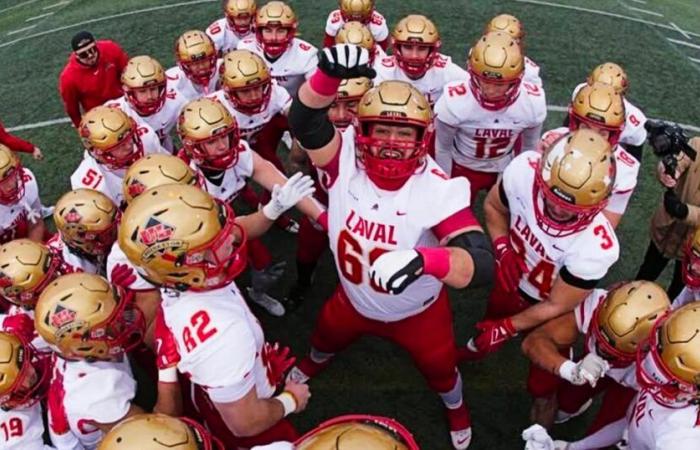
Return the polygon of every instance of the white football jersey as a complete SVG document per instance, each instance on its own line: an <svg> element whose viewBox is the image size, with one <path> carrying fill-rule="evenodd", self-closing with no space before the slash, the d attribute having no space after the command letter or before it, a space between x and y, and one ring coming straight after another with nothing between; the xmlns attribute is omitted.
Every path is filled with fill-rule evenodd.
<svg viewBox="0 0 700 450"><path fill-rule="evenodd" d="M585 346L587 353L597 354L597 348L589 333L592 320L596 309L607 297L608 291L604 289L594 289L578 307L574 310L575 318L578 329L581 334L589 337L586 341ZM636 388L636 375L635 364L633 363L624 367L611 367L606 373L606 375L621 385L632 388Z"/></svg>
<svg viewBox="0 0 700 450"><path fill-rule="evenodd" d="M560 237L553 237L542 230L537 221L533 196L533 188L535 181L535 174L541 155L536 152L526 152L515 158L502 174L502 186L507 198L510 215L510 241L513 248L524 257L528 270L520 280L519 287L525 294L539 301L548 299L551 288L562 267L566 267L571 275L584 280L598 280L603 278L619 257L620 247L613 228L602 213L597 214L593 220L585 229L571 235Z"/></svg>
<svg viewBox="0 0 700 450"><path fill-rule="evenodd" d="M205 33L211 38L214 43L216 50L222 55L232 50L236 49L240 41L244 39L254 39L256 34L252 31L244 35L239 35L229 24L225 16L213 22L206 30Z"/></svg>
<svg viewBox="0 0 700 450"><path fill-rule="evenodd" d="M123 200L122 182L126 172L126 169L113 170L97 162L92 156L85 152L83 159L78 167L71 176L71 189L87 188L96 190L101 192L107 196L118 206L122 204ZM143 147L143 154L146 155L157 153L162 153L171 154L163 148L155 132L148 126L143 124L139 124L138 131Z"/></svg>
<svg viewBox="0 0 700 450"><path fill-rule="evenodd" d="M381 42L387 39L389 35L389 32L386 20L383 15L374 10L367 25L376 42ZM336 9L330 13L327 19L325 30L325 33L331 36L336 36L345 23L345 19L343 18L340 10Z"/></svg>
<svg viewBox="0 0 700 450"><path fill-rule="evenodd" d="M127 414L136 392L136 382L132 374L127 357L121 362L102 362L68 361L56 358L49 393L49 424L56 435L64 435L69 431L77 437L83 447L87 450L95 449L103 437L103 432L92 423L94 422L105 424L117 422Z"/></svg>
<svg viewBox="0 0 700 450"><path fill-rule="evenodd" d="M271 444L260 446L255 446L250 450L294 450L295 447L293 443L289 442L285 442L279 441L281 442L276 442Z"/></svg>
<svg viewBox="0 0 700 450"><path fill-rule="evenodd" d="M178 65L172 67L165 72L168 79L168 84L181 94L185 100L185 104L201 97L211 95L218 89L220 77L219 72L219 68L224 61L218 58L214 72L207 85L201 85L192 81Z"/></svg>
<svg viewBox="0 0 700 450"><path fill-rule="evenodd" d="M417 314L428 308L437 297L444 284L434 276L422 275L398 295L390 295L370 283L369 268L374 260L386 251L413 249L417 247L436 247L439 241L431 229L456 213L469 207L470 197L469 182L464 178L449 179L431 158L427 157L426 167L414 175L397 191L384 191L376 187L364 171L357 164L353 126L342 133L342 143L338 153L338 176L323 173L329 196L328 219L330 247L334 255L342 286L356 310L362 315L371 319L389 322L397 321Z"/></svg>
<svg viewBox="0 0 700 450"><path fill-rule="evenodd" d="M526 55L524 58L524 64L525 68L523 76L523 80L527 82L533 83L542 86L543 84L542 80L540 76L540 66L528 57Z"/></svg>
<svg viewBox="0 0 700 450"><path fill-rule="evenodd" d="M64 264L64 270L68 273L82 272L101 275L102 271L101 268L96 260L93 261L71 251L61 238L58 232L51 237L47 244L48 247L53 249L60 253Z"/></svg>
<svg viewBox="0 0 700 450"><path fill-rule="evenodd" d="M153 114L148 116L142 116L131 106L125 96L106 103L109 106L116 105L130 116L136 120L139 125L144 124L152 128L157 134L161 144L165 149L172 153L174 149L171 132L176 126L180 111L184 107L188 100L184 95L172 87L169 82L166 86L167 90L164 104L160 110Z"/></svg>
<svg viewBox="0 0 700 450"><path fill-rule="evenodd" d="M158 348L171 347L173 343L162 343L164 339L174 339L179 357L178 370L188 375L192 382L203 387L214 402L231 402L240 399L254 387L259 398L271 398L275 389L268 377L263 331L257 319L250 310L236 285L232 283L222 288L200 292L179 292L163 289L161 307L162 317L169 332L168 336L156 335Z"/></svg>
<svg viewBox="0 0 700 450"><path fill-rule="evenodd" d="M612 194L607 205L606 210L616 214L623 214L627 207L631 198L637 183L638 174L641 166L640 162L626 151L622 146L616 145L614 152L617 172ZM542 139L546 139L550 134L555 133L561 135L568 133L569 129L565 127L561 127L549 131L543 134Z"/></svg>
<svg viewBox="0 0 700 450"><path fill-rule="evenodd" d="M216 91L211 97L219 100L236 119L240 130L241 138L254 145L256 134L277 114L286 114L292 102L292 98L288 92L284 88L273 82L271 88L271 94L269 102L266 108L261 112L251 115L239 112L229 100L223 90Z"/></svg>
<svg viewBox="0 0 700 450"><path fill-rule="evenodd" d="M122 264L127 266L133 270L136 276L136 280L128 288L133 291L147 291L157 289L157 287L142 277L137 269L128 259L121 248L119 246L119 242L115 241L108 256L107 255L106 269L107 277L110 282L112 281L111 277L112 271L117 264Z"/></svg>
<svg viewBox="0 0 700 450"><path fill-rule="evenodd" d="M434 107L437 120L457 131L451 142L444 142L438 134L436 144L439 152L451 155L453 162L463 167L482 172L502 172L515 155L523 151L534 150L539 139L542 124L547 115L545 92L540 85L522 81L516 101L502 110L494 111L483 108L471 92L468 80L450 82L445 86L443 94Z"/></svg>
<svg viewBox="0 0 700 450"><path fill-rule="evenodd" d="M644 126L647 120L646 116L639 108L623 97L623 101L625 109L625 124L619 140L619 144L626 144L634 146L639 146L645 144L647 137L647 132ZM580 90L588 83L581 83L575 87L572 96L572 100Z"/></svg>
<svg viewBox="0 0 700 450"><path fill-rule="evenodd" d="M45 446L43 441L44 425L42 418L41 402L37 402L33 405L28 407L15 409L7 411L0 409L0 448L4 450L40 450L53 449L53 447Z"/></svg>
<svg viewBox="0 0 700 450"><path fill-rule="evenodd" d="M0 244L19 238L27 238L30 222L41 219L41 203L39 195L38 185L34 175L28 168L22 167L22 177L24 181L24 194L17 202L11 205L4 205L0 204Z"/></svg>
<svg viewBox="0 0 700 450"><path fill-rule="evenodd" d="M256 53L263 58L268 65L272 77L293 96L301 85L315 70L318 63L317 48L305 41L295 37L290 46L279 58L274 61L269 61L265 55L263 50L255 38L241 40L238 45L238 49L244 49Z"/></svg>
<svg viewBox="0 0 700 450"><path fill-rule="evenodd" d="M673 301L672 304L672 309L677 309L689 303L700 301L700 289L695 289L685 286L683 289Z"/></svg>
<svg viewBox="0 0 700 450"><path fill-rule="evenodd" d="M423 94L424 94L431 105L434 105L442 95L444 87L450 82L463 81L468 77L467 72L452 61L450 56L439 54L433 66L428 70L424 76L416 80L409 78L399 66L396 60L395 56L388 56L381 59L376 59L373 66L377 73L373 81L375 85L388 80L397 80L406 82L411 84Z"/></svg>
<svg viewBox="0 0 700 450"><path fill-rule="evenodd" d="M698 424L699 410L697 405L690 405L680 408L670 408L660 404L654 400L653 396L644 390L639 392L628 410L628 440L629 448L633 450L696 450L700 448L700 425Z"/></svg>
<svg viewBox="0 0 700 450"><path fill-rule="evenodd" d="M227 203L232 203L235 199L240 191L246 184L248 178L252 177L254 170L254 162L253 153L246 141L241 140L242 149L239 154L237 163L232 167L224 171L219 184L215 183L205 175L203 171L199 168L193 160L190 162L190 166L204 182L204 190L216 198Z"/></svg>

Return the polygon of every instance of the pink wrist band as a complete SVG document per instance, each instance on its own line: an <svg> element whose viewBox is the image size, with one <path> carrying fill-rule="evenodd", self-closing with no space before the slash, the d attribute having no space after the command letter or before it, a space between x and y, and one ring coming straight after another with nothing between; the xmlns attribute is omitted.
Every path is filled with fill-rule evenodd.
<svg viewBox="0 0 700 450"><path fill-rule="evenodd" d="M441 279L447 276L450 270L450 251L444 247L421 247L417 249L423 258L424 273L435 277Z"/></svg>
<svg viewBox="0 0 700 450"><path fill-rule="evenodd" d="M313 91L322 96L336 96L338 88L342 80L338 78L332 77L326 74L321 69L317 69L309 80L309 85Z"/></svg>
<svg viewBox="0 0 700 450"><path fill-rule="evenodd" d="M316 220L317 223L322 227L325 232L328 232L328 215L327 211L325 211L319 215Z"/></svg>

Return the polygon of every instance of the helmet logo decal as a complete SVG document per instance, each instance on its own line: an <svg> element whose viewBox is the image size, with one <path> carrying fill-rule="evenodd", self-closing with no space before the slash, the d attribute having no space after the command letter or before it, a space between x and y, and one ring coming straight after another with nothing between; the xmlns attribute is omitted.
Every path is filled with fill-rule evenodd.
<svg viewBox="0 0 700 450"><path fill-rule="evenodd" d="M127 189L129 194L131 197L135 197L141 194L145 191L145 185L140 182L140 181L136 179L132 179Z"/></svg>
<svg viewBox="0 0 700 450"><path fill-rule="evenodd" d="M148 246L158 242L166 241L172 236L174 229L173 227L161 221L155 217L151 216L143 229L139 231L139 236L138 234L139 241Z"/></svg>
<svg viewBox="0 0 700 450"><path fill-rule="evenodd" d="M56 328L61 328L67 324L74 322L77 312L65 307L57 305L50 319L52 326Z"/></svg>
<svg viewBox="0 0 700 450"><path fill-rule="evenodd" d="M65 217L66 222L71 223L78 223L81 221L82 217L79 213L75 208L72 208Z"/></svg>

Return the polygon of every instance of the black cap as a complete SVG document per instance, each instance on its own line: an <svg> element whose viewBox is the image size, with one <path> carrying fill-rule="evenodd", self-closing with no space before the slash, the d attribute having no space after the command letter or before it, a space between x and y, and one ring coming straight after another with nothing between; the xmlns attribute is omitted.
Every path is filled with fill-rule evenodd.
<svg viewBox="0 0 700 450"><path fill-rule="evenodd" d="M71 43L73 51L77 51L89 45L90 44L95 42L95 38L90 32L86 31L81 31L76 34L72 37Z"/></svg>

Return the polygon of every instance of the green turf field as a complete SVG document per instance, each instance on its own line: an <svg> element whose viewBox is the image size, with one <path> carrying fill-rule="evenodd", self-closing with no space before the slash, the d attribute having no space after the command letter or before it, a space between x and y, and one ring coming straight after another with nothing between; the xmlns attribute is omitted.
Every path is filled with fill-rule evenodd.
<svg viewBox="0 0 700 450"><path fill-rule="evenodd" d="M700 126L700 109L697 100L700 84L700 34L684 36L675 26L687 32L700 33L700 6L696 0L553 0L549 1L531 0L378 0L378 8L392 24L403 15L415 12L426 14L436 21L443 35L443 51L461 63L489 17L502 12L514 13L527 25L527 55L541 65L549 105L565 106L571 90L597 64L607 59L622 63L631 78L630 99L649 115ZM132 55L151 54L168 67L173 65L172 44L179 33L189 28L204 28L220 15L217 1L131 0L0 0L0 119L9 127L61 118L63 113L57 90L57 78L69 52L71 35L83 28L90 30L99 38L115 39ZM450 448L440 400L430 392L404 352L376 339L365 339L337 358L332 367L311 383L313 397L306 413L292 418L301 430L307 430L320 421L343 413L360 412L394 416L407 425L425 450ZM466 400L471 404L474 421L473 449L522 449L519 433L528 423L529 399L524 389L525 361L514 342L484 362L461 365ZM39 164L24 159L38 177L44 202L50 204L69 187L69 177L82 155L75 131L66 123L17 132L43 148L47 159ZM633 277L647 244L648 221L661 192L652 176L653 156L647 152L638 188L618 233L624 250L609 276L610 281ZM331 258L325 257L317 274L316 289L303 307L284 319L271 319L261 312L268 340L285 342L300 356L309 349L307 342L318 307L333 288L336 280ZM457 337L463 341L484 310L486 290L454 292L452 299ZM301 37L318 45L327 14L337 3L333 0L292 0L300 20ZM275 229L266 239L277 258L289 261L289 276L277 291L282 296L293 280L294 237ZM557 436L573 438L582 434L589 416L554 430ZM546 128L555 127L564 118L561 112L550 112ZM667 38L691 43L694 47L671 42ZM590 9L584 11L556 6Z"/></svg>

